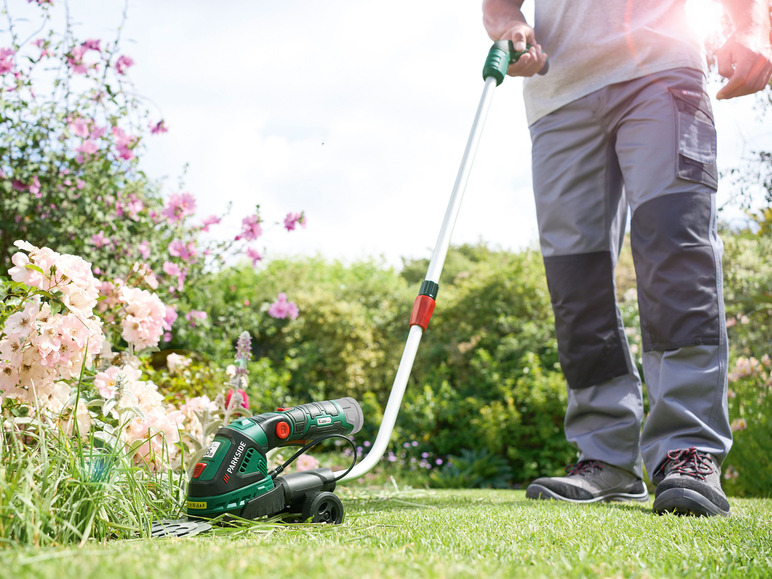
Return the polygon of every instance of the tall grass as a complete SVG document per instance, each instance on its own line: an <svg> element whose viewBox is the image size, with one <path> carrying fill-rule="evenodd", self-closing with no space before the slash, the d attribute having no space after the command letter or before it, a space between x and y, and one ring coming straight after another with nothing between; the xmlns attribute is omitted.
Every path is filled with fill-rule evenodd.
<svg viewBox="0 0 772 579"><path fill-rule="evenodd" d="M130 454L121 446L111 447L93 436L84 442L76 435L71 437L60 428L53 429L31 419L23 429L2 427L0 435L0 544L20 546L83 545L90 537L100 541L149 535L153 519L172 517L178 512L184 498L184 474L176 474L171 470L155 472L134 465Z"/></svg>

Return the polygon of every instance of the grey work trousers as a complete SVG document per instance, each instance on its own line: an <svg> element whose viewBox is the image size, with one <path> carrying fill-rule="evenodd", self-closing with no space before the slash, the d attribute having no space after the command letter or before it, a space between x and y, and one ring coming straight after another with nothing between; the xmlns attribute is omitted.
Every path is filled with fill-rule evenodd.
<svg viewBox="0 0 772 579"><path fill-rule="evenodd" d="M536 121L531 127L534 188L541 246L554 314L560 361L568 386L568 405L565 418L565 437L579 448L581 459L599 459L642 476L641 459L651 477L670 450L694 447L710 453L721 463L732 445L727 409L727 343L723 301L721 259L723 247L716 231L715 192L717 188L716 133L703 73L682 67L609 86L577 100ZM631 357L616 297L614 273L629 216L643 347L642 364L650 408L642 430L643 400L640 377Z"/></svg>

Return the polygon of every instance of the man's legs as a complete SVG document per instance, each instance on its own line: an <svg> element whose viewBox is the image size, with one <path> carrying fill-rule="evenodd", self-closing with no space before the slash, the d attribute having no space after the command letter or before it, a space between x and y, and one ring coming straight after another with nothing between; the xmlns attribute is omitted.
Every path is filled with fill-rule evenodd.
<svg viewBox="0 0 772 579"><path fill-rule="evenodd" d="M630 445L639 443L629 418L639 414L634 393L624 391L635 375L632 368L625 374L620 351L630 367L623 334L612 331L609 304L609 280L609 270L599 263L609 255L615 260L612 229L605 228L604 203L613 203L616 187L615 168L621 173L632 214L632 241L637 273L644 348L644 367L651 408L642 444L649 475L684 476L704 481L708 469L711 487L702 494L720 493L704 512L711 515L713 503L723 501L715 468L709 470L704 455L711 454L717 468L732 443L726 412L726 342L721 291L721 246L715 229L715 132L699 72L679 69L605 88L540 120L531 128L534 147L534 179L542 247L555 315L562 364L569 386L569 406L566 416L566 436L579 446L583 458L599 459L639 474L639 466L630 464ZM676 459L670 453L689 447L696 451ZM605 155L605 173L596 166ZM603 238L594 236L608 235L609 245L603 248ZM624 208L616 206L617 224ZM609 444L613 450L599 457Z"/></svg>

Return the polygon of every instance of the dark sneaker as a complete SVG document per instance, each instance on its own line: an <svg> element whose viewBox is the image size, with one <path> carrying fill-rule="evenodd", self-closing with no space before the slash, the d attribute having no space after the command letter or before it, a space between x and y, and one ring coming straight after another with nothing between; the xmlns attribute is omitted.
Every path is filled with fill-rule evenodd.
<svg viewBox="0 0 772 579"><path fill-rule="evenodd" d="M537 479L527 487L526 497L533 499L553 499L575 503L590 503L602 501L628 501L632 500L646 502L649 498L647 488L641 479L629 472L600 461L592 460L585 460L566 467L567 476L561 477L545 477Z"/></svg>
<svg viewBox="0 0 772 579"><path fill-rule="evenodd" d="M655 473L654 479L662 481L657 485L653 510L657 513L672 512L679 514L702 516L729 515L730 506L721 487L719 466L710 454L693 447L685 450L676 450L668 452L666 459Z"/></svg>

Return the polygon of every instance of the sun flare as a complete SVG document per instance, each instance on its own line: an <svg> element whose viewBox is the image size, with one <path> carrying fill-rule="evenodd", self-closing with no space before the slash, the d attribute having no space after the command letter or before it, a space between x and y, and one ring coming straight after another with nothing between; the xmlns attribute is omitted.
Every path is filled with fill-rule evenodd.
<svg viewBox="0 0 772 579"><path fill-rule="evenodd" d="M690 26L703 43L713 34L720 32L723 12L723 8L721 4L714 0L686 0L686 9L687 19Z"/></svg>

